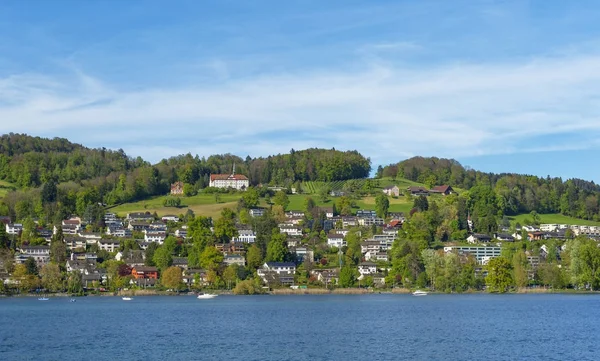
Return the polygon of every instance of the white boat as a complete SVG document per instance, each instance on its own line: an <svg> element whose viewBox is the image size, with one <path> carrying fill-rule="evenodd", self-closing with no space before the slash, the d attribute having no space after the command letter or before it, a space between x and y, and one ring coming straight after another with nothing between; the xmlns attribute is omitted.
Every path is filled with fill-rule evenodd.
<svg viewBox="0 0 600 361"><path fill-rule="evenodd" d="M130 297L122 297L122 300L125 301L130 301L134 298Z"/></svg>
<svg viewBox="0 0 600 361"><path fill-rule="evenodd" d="M39 300L37 301L48 301L49 299L50 298L42 297L37 299Z"/></svg>
<svg viewBox="0 0 600 361"><path fill-rule="evenodd" d="M412 295L417 296L424 296L428 295L428 292L419 290L416 290L416 291L412 293Z"/></svg>
<svg viewBox="0 0 600 361"><path fill-rule="evenodd" d="M76 302L76 299L70 299L71 304L72 303Z"/></svg>
<svg viewBox="0 0 600 361"><path fill-rule="evenodd" d="M199 299L211 299L218 296L217 294L200 294L196 297Z"/></svg>

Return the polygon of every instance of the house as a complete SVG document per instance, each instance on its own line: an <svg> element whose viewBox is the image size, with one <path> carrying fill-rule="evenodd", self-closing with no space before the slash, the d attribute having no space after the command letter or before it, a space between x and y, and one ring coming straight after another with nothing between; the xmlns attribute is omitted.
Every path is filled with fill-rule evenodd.
<svg viewBox="0 0 600 361"><path fill-rule="evenodd" d="M82 286L86 289L100 285L106 283L107 279L107 276L105 271L101 269L92 269L94 270L89 270L83 273L81 277L82 282Z"/></svg>
<svg viewBox="0 0 600 361"><path fill-rule="evenodd" d="M544 235L544 232L539 231L536 231L532 232L528 232L528 240L533 241L542 240Z"/></svg>
<svg viewBox="0 0 600 361"><path fill-rule="evenodd" d="M188 268L188 261L187 257L173 257L172 260L172 266L174 266L182 268L183 270L187 270Z"/></svg>
<svg viewBox="0 0 600 361"><path fill-rule="evenodd" d="M158 269L155 267L140 266L132 268L132 273L131 273L134 279L150 278L157 279L158 279Z"/></svg>
<svg viewBox="0 0 600 361"><path fill-rule="evenodd" d="M233 237L232 238L231 242L252 243L256 242L256 233L251 229L240 229L242 230L238 230L238 235Z"/></svg>
<svg viewBox="0 0 600 361"><path fill-rule="evenodd" d="M290 236L301 236L302 234L302 228L293 225L285 224L280 224L279 227L280 233L285 233Z"/></svg>
<svg viewBox="0 0 600 361"><path fill-rule="evenodd" d="M150 224L150 228L149 229L153 231L167 231L167 225L165 222L159 221L155 221Z"/></svg>
<svg viewBox="0 0 600 361"><path fill-rule="evenodd" d="M333 190L329 193L331 197L338 197L345 196L346 194L346 192L339 190Z"/></svg>
<svg viewBox="0 0 600 361"><path fill-rule="evenodd" d="M406 188L408 189L407 190L411 195L416 196L429 196L429 191L425 188L421 186L410 186Z"/></svg>
<svg viewBox="0 0 600 361"><path fill-rule="evenodd" d="M166 232L162 231L147 231L149 230L145 231L144 240L147 242L156 242L160 244L162 244L166 238Z"/></svg>
<svg viewBox="0 0 600 361"><path fill-rule="evenodd" d="M344 240L344 236L340 234L335 234L337 233L331 234L331 233L327 235L327 244L331 247L335 247L340 248L347 245L346 241Z"/></svg>
<svg viewBox="0 0 600 361"><path fill-rule="evenodd" d="M188 238L187 226L183 225L181 229L177 229L175 232L175 236L179 238Z"/></svg>
<svg viewBox="0 0 600 361"><path fill-rule="evenodd" d="M333 269L313 269L310 273L310 275L316 277L318 281L326 285L339 283L339 269L335 268Z"/></svg>
<svg viewBox="0 0 600 361"><path fill-rule="evenodd" d="M131 267L135 267L144 266L145 262L145 252L142 250L130 250L126 252L117 252L115 259L122 261L126 264ZM174 262L174 257L173 260Z"/></svg>
<svg viewBox="0 0 600 361"><path fill-rule="evenodd" d="M134 212L127 214L127 218L126 216L127 221L129 221L150 222L154 220L154 216L148 212Z"/></svg>
<svg viewBox="0 0 600 361"><path fill-rule="evenodd" d="M356 217L361 218L372 218L377 217L376 211L372 210L358 210L356 213Z"/></svg>
<svg viewBox="0 0 600 361"><path fill-rule="evenodd" d="M400 190L398 186L397 185L393 185L386 187L385 187L382 192L389 196L395 197L399 197L400 193Z"/></svg>
<svg viewBox="0 0 600 361"><path fill-rule="evenodd" d="M288 218L300 218L304 217L304 212L299 210L292 210L285 212L285 216Z"/></svg>
<svg viewBox="0 0 600 361"><path fill-rule="evenodd" d="M504 233L500 233L496 234L495 237L493 237L500 241L510 242L514 242L515 240L515 239L512 235Z"/></svg>
<svg viewBox="0 0 600 361"><path fill-rule="evenodd" d="M85 238L76 236L66 236L64 240L66 244L67 248L72 250L75 249L85 249L87 245L87 241Z"/></svg>
<svg viewBox="0 0 600 361"><path fill-rule="evenodd" d="M96 244L102 237L101 233L89 232L80 232L76 235L79 237L85 239L87 244L89 245Z"/></svg>
<svg viewBox="0 0 600 361"><path fill-rule="evenodd" d="M389 261L389 258L387 252L379 252L375 254L375 260L380 261L385 261L385 262Z"/></svg>
<svg viewBox="0 0 600 361"><path fill-rule="evenodd" d="M186 269L183 273L182 281L190 287L198 283L197 287L198 286L204 286L208 284L207 275L207 271L200 269Z"/></svg>
<svg viewBox="0 0 600 361"><path fill-rule="evenodd" d="M319 207L319 211L325 213L326 218L330 219L334 217L334 214L333 207Z"/></svg>
<svg viewBox="0 0 600 361"><path fill-rule="evenodd" d="M367 226L369 227L374 225L381 226L385 224L385 222L383 218L375 217L362 217L358 219L358 221L359 225L363 226Z"/></svg>
<svg viewBox="0 0 600 361"><path fill-rule="evenodd" d="M294 263L288 262L267 262L257 270L257 273L265 283L270 283L274 281L278 281L282 284L293 284L293 277L296 271L296 267Z"/></svg>
<svg viewBox="0 0 600 361"><path fill-rule="evenodd" d="M141 288L155 287L158 282L158 280L154 278L132 278L130 281L130 285L134 285Z"/></svg>
<svg viewBox="0 0 600 361"><path fill-rule="evenodd" d="M429 191L430 193L441 194L445 196L456 193L455 192L451 186L446 185L442 185L440 186L436 186L434 187Z"/></svg>
<svg viewBox="0 0 600 361"><path fill-rule="evenodd" d="M39 266L45 265L50 262L50 246L24 246L20 248L20 253L19 257L15 259L17 263L22 263L29 258L33 258Z"/></svg>
<svg viewBox="0 0 600 361"><path fill-rule="evenodd" d="M382 229L382 233L385 235L397 236L399 231L398 228L389 226L387 226Z"/></svg>
<svg viewBox="0 0 600 361"><path fill-rule="evenodd" d="M23 230L23 225L19 223L10 223L5 225L5 230L8 235L19 235Z"/></svg>
<svg viewBox="0 0 600 361"><path fill-rule="evenodd" d="M375 274L377 270L376 264L372 262L363 262L359 264L358 268L360 275L364 277L364 276L372 274Z"/></svg>
<svg viewBox="0 0 600 361"><path fill-rule="evenodd" d="M184 194L184 186L183 182L179 181L175 182L176 183L171 184L171 189L170 194L172 195L179 196Z"/></svg>
<svg viewBox="0 0 600 361"><path fill-rule="evenodd" d="M314 262L314 252L310 249L307 247L296 247L292 249L292 253L294 253L298 262L303 262L305 261Z"/></svg>
<svg viewBox="0 0 600 361"><path fill-rule="evenodd" d="M288 237L286 240L288 247L296 247L300 245L301 241L301 239L297 237Z"/></svg>
<svg viewBox="0 0 600 361"><path fill-rule="evenodd" d="M226 254L223 259L223 263L229 266L230 265L235 264L239 266L244 267L245 265L245 258L242 256L238 254Z"/></svg>
<svg viewBox="0 0 600 361"><path fill-rule="evenodd" d="M151 223L143 221L130 221L128 227L129 230L134 231L142 232L150 229L151 227Z"/></svg>
<svg viewBox="0 0 600 361"><path fill-rule="evenodd" d="M360 243L361 247L361 254L370 253L368 252L373 253L375 254L381 251L381 247L380 242L376 241L364 241Z"/></svg>
<svg viewBox="0 0 600 361"><path fill-rule="evenodd" d="M128 238L132 236L132 230L125 228L121 226L108 226L106 232L106 234L114 237L124 238Z"/></svg>
<svg viewBox="0 0 600 361"><path fill-rule="evenodd" d="M349 228L357 226L359 221L358 222L359 218L357 217L349 216L351 217L343 217L342 220L342 227L345 228Z"/></svg>
<svg viewBox="0 0 600 361"><path fill-rule="evenodd" d="M210 187L223 188L231 188L239 190L246 190L249 185L249 179L244 175L239 174L235 174L235 166L234 166L232 174L211 174L209 184Z"/></svg>
<svg viewBox="0 0 600 361"><path fill-rule="evenodd" d="M252 217L260 217L264 215L265 211L265 209L261 208L253 208L249 210L249 215Z"/></svg>
<svg viewBox="0 0 600 361"><path fill-rule="evenodd" d="M98 241L98 245L100 250L104 250L108 252L113 252L117 251L120 247L120 241L112 239L102 239Z"/></svg>
<svg viewBox="0 0 600 361"><path fill-rule="evenodd" d="M451 252L455 252L460 255L470 255L474 257L478 263L482 265L487 263L491 258L499 257L501 253L501 247L493 246L448 246L444 248L444 252L448 253Z"/></svg>
<svg viewBox="0 0 600 361"><path fill-rule="evenodd" d="M180 220L178 216L174 215L166 215L160 218L164 222L179 222Z"/></svg>
<svg viewBox="0 0 600 361"><path fill-rule="evenodd" d="M474 244L475 243L487 243L491 241L492 239L493 238L489 236L484 234L472 234L467 238L467 242L470 243Z"/></svg>
<svg viewBox="0 0 600 361"><path fill-rule="evenodd" d="M373 275L372 275L374 286L378 288L381 287L385 287L385 275L381 273L377 273Z"/></svg>

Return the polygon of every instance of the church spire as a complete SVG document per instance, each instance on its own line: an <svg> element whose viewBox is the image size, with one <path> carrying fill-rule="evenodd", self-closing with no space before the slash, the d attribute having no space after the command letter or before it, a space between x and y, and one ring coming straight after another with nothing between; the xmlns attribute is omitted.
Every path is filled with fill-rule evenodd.
<svg viewBox="0 0 600 361"><path fill-rule="evenodd" d="M233 164L232 175L235 175L235 161Z"/></svg>

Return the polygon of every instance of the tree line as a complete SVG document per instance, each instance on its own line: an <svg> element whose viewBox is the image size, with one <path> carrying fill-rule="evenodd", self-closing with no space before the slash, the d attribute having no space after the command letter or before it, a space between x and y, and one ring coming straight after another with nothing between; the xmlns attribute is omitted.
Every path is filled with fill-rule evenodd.
<svg viewBox="0 0 600 361"><path fill-rule="evenodd" d="M414 157L398 163L378 168L377 175L381 177L404 178L414 181L423 183L429 187L445 184L468 190L478 186L491 189L494 194L489 197L495 197L495 211L500 215L513 215L532 212L543 213L558 213L583 219L600 220L600 187L593 182L576 179L564 180L558 177L542 177L509 173L487 173L463 167L460 163L453 159Z"/></svg>

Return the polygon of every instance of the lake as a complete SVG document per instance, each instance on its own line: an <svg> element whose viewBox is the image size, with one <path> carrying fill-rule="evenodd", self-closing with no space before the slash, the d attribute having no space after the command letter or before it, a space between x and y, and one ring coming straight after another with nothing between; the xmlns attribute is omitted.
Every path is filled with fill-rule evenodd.
<svg viewBox="0 0 600 361"><path fill-rule="evenodd" d="M248 296L220 296L211 300L198 300L192 296L170 297L136 297L128 303L117 297L84 297L71 304L67 298L51 298L46 303L33 298L0 298L0 360L288 360L596 360L600 359L600 295L492 295L478 294L474 295L430 295L422 298L404 295Z"/></svg>

